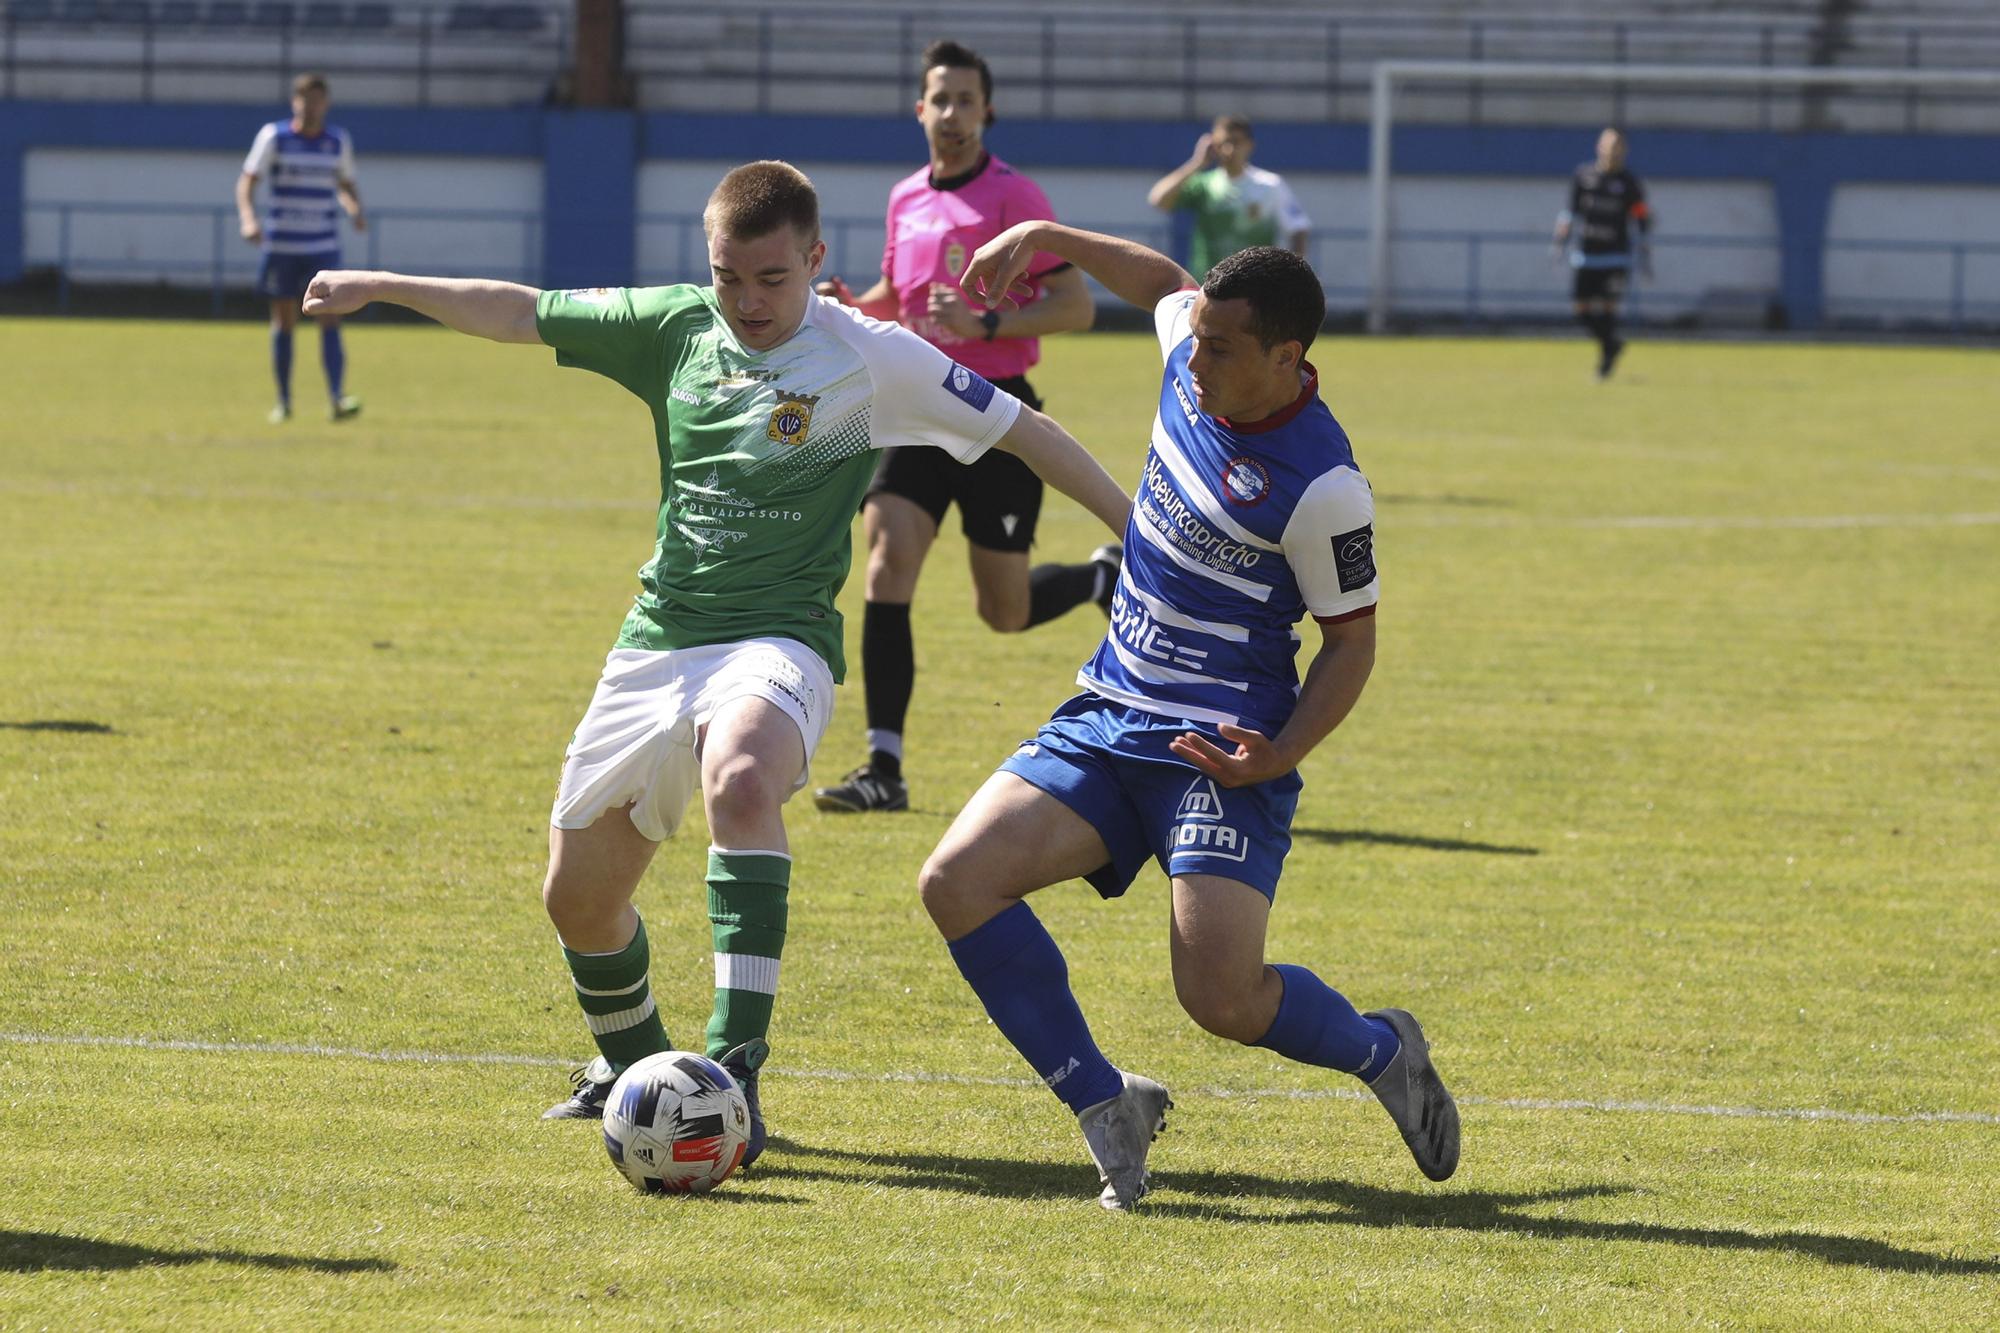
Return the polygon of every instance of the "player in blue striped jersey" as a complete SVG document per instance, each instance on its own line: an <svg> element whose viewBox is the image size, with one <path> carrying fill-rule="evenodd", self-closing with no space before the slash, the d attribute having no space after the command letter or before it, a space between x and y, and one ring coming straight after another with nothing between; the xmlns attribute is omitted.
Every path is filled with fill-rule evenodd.
<svg viewBox="0 0 2000 1333"><path fill-rule="evenodd" d="M1172 881L1171 957L1177 997L1195 1022L1214 1034L1362 1077L1389 1111L1423 1172L1442 1181L1458 1162L1458 1117L1415 1018L1399 1008L1362 1014L1305 967L1264 962L1266 930L1301 783L1296 765L1350 713L1373 667L1379 582L1374 564L1372 495L1304 357L1324 318L1324 292L1306 261L1272 246L1243 250L1213 267L1198 292L1179 265L1141 246L1045 221L1019 224L980 249L965 271L966 288L989 305L1006 297L1037 251L1071 262L1123 299L1152 310L1166 367L1106 639L1078 676L1083 688L974 795L923 868L921 893L956 962L996 1025L1076 1115L1103 1182L1102 1205L1127 1209L1147 1191L1146 1153L1170 1103L1164 1086L1118 1069L1100 1052L1069 988L1064 957L1024 900L1038 888L1081 877L1107 897L1121 895L1149 859ZM1293 627L1310 613L1321 637L1302 684L1292 662L1302 642Z"/></svg>
<svg viewBox="0 0 2000 1333"><path fill-rule="evenodd" d="M274 425L290 418L293 332L308 285L316 272L341 268L339 220L343 210L360 232L367 224L355 182L352 139L344 130L326 123L328 88L323 76L304 73L293 82L291 119L267 123L259 132L244 163L235 192L242 236L264 250L255 289L270 300L271 357L279 398L269 416ZM360 401L344 393L344 350L338 316L320 316L321 350L332 421L348 420L360 411ZM259 218L254 205L255 184L267 175L271 181L268 224Z"/></svg>

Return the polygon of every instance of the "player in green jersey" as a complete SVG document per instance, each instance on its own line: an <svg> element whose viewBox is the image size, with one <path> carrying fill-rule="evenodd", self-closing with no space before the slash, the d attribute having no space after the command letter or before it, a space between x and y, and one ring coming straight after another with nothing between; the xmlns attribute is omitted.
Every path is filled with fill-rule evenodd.
<svg viewBox="0 0 2000 1333"><path fill-rule="evenodd" d="M642 587L564 760L543 894L600 1055L577 1074L575 1094L546 1113L551 1118L598 1118L618 1071L669 1044L650 992L647 938L631 900L659 842L671 835L698 784L713 841L706 862L717 988L705 1048L744 1082L753 1118L747 1164L766 1142L757 1089L786 929L791 860L781 809L804 783L844 668L836 595L850 567L850 528L874 472L875 450L912 444L939 447L966 463L999 446L1121 533L1131 506L1127 495L1064 430L908 331L868 319L812 291L825 254L812 183L787 163L755 162L730 172L709 199L704 218L714 285L548 292L502 282L335 270L313 278L304 313L349 314L376 300L405 305L460 331L504 342L549 344L561 363L611 377L651 407L663 483L654 555L640 573Z"/></svg>
<svg viewBox="0 0 2000 1333"><path fill-rule="evenodd" d="M1228 255L1253 246L1279 246L1307 259L1310 220L1281 175L1250 164L1255 142L1250 122L1239 115L1217 117L1210 132L1199 137L1190 159L1155 183L1148 195L1149 204L1164 211L1191 211L1195 219L1190 268L1197 280Z"/></svg>

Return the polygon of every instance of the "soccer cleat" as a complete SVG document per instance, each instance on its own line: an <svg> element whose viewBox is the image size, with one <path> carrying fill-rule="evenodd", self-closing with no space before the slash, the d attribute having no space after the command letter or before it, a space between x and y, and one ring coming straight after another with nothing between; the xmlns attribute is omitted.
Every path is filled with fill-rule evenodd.
<svg viewBox="0 0 2000 1333"><path fill-rule="evenodd" d="M1165 1111L1174 1105L1166 1088L1149 1079L1120 1071L1123 1089L1118 1096L1085 1109L1077 1117L1104 1187L1098 1201L1105 1210L1129 1211L1150 1189L1146 1160L1152 1141L1166 1128Z"/></svg>
<svg viewBox="0 0 2000 1333"><path fill-rule="evenodd" d="M1099 566L1102 571L1100 578L1101 587L1091 599L1109 618L1114 595L1122 567L1122 545L1118 543L1108 543L1095 549L1089 557L1091 563Z"/></svg>
<svg viewBox="0 0 2000 1333"><path fill-rule="evenodd" d="M1620 339L1613 339L1602 348L1597 373L1598 379L1604 380L1609 378L1617 361L1625 346L1625 342Z"/></svg>
<svg viewBox="0 0 2000 1333"><path fill-rule="evenodd" d="M900 777L889 777L865 764L847 774L839 786L816 788L814 795L815 806L820 810L833 812L862 813L873 811L902 811L908 808L907 786Z"/></svg>
<svg viewBox="0 0 2000 1333"><path fill-rule="evenodd" d="M758 1088L758 1075L769 1054L768 1042L762 1038L754 1038L729 1050L720 1057L719 1062L736 1081L743 1093L748 1107L750 1122L747 1142L739 1166L748 1167L760 1156L766 1146L767 1134L759 1103Z"/></svg>
<svg viewBox="0 0 2000 1333"><path fill-rule="evenodd" d="M329 410L329 420L335 422L350 420L361 413L362 401L354 396L341 396L331 402Z"/></svg>
<svg viewBox="0 0 2000 1333"><path fill-rule="evenodd" d="M1368 1012L1366 1016L1386 1022L1396 1033L1401 1043L1397 1054L1369 1086L1391 1116L1422 1172L1433 1181L1449 1179L1458 1164L1460 1149L1460 1118L1456 1104L1431 1062L1428 1045L1416 1017L1399 1008Z"/></svg>
<svg viewBox="0 0 2000 1333"><path fill-rule="evenodd" d="M619 1075L601 1055L572 1073L571 1080L574 1091L568 1099L551 1107L541 1115L543 1119L602 1119L609 1095Z"/></svg>
<svg viewBox="0 0 2000 1333"><path fill-rule="evenodd" d="M279 402L272 407L267 415L267 421L273 425L282 425L290 420L292 413L289 403Z"/></svg>

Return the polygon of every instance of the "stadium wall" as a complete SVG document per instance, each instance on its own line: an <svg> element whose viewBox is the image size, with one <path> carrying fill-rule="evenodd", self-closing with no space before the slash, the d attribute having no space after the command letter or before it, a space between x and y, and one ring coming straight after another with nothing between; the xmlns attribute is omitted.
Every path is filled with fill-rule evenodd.
<svg viewBox="0 0 2000 1333"><path fill-rule="evenodd" d="M887 184L921 163L921 141L907 117L812 117L512 109L365 109L337 110L360 149L364 198L396 228L393 262L412 265L429 256L560 286L656 280L688 273L688 224L717 173L730 162L771 155L800 163L823 185L827 216L844 220L835 261L864 278L879 252L879 216ZM1880 311L1897 298L1935 301L1949 281L2000 310L2000 255L1894 250L1887 242L1967 243L1992 240L2000 197L1986 164L2000 159L2000 135L1860 135L1656 130L1636 139L1633 164L1652 184L1663 226L1662 257L1684 236L1703 241L1673 255L1683 304L1713 293L1768 293L1796 326L1813 327L1824 316ZM1401 233L1394 262L1406 308L1484 313L1561 305L1561 279L1549 271L1544 237L1570 169L1588 154L1595 129L1409 126L1396 130L1396 226ZM0 283L21 278L31 252L46 260L46 234L30 235L29 208L46 228L51 200L75 201L93 173L92 203L227 202L235 167L260 121L241 107L12 101L0 121ZM995 127L994 150L1036 174L1066 217L1164 242L1169 223L1143 205L1144 186L1182 158L1203 126L1190 122L1014 121ZM1292 178L1319 229L1315 257L1335 292L1360 291L1367 127L1272 124L1260 133L1258 160ZM147 243L180 248L197 268L213 241L178 223ZM149 257L130 236L143 223L99 215L103 243ZM245 271L255 257L231 235L233 272ZM1483 283L1488 306L1468 306Z"/></svg>

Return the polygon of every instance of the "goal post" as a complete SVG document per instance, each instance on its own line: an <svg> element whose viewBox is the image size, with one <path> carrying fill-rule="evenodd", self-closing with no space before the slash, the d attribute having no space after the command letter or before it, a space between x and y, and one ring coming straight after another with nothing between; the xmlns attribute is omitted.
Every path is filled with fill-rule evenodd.
<svg viewBox="0 0 2000 1333"><path fill-rule="evenodd" d="M2000 91L2000 69L1779 68L1735 65L1581 64L1546 62L1387 60L1373 66L1370 118L1367 329L1383 333L1388 325L1393 289L1391 274L1392 211L1390 197L1395 97L1400 84L1447 81L1480 84L1531 84L1802 88Z"/></svg>

